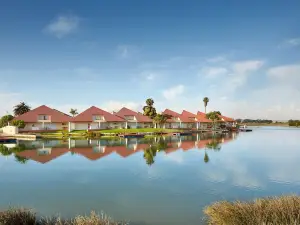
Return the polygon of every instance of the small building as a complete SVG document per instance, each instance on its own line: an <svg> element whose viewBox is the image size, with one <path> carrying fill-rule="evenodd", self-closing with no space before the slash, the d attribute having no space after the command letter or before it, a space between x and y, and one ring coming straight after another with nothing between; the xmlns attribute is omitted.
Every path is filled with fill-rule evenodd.
<svg viewBox="0 0 300 225"><path fill-rule="evenodd" d="M126 121L120 117L119 117L101 109L94 106L93 106L81 113L75 117L70 119L69 122L69 131L76 130L88 130L107 129L116 129L125 128L126 124Z"/></svg>
<svg viewBox="0 0 300 225"><path fill-rule="evenodd" d="M153 122L149 117L145 116L142 114L134 111L124 107L121 110L114 114L115 115L125 120L125 127L128 128L152 128L153 126Z"/></svg>
<svg viewBox="0 0 300 225"><path fill-rule="evenodd" d="M23 120L25 123L25 127L22 129L18 129L21 131L30 131L51 130L68 130L68 123L69 121L72 117L55 109L53 109L47 106L43 105L41 106L36 108L26 113L21 115L14 118L14 120Z"/></svg>
<svg viewBox="0 0 300 225"><path fill-rule="evenodd" d="M183 111L183 114L180 114L176 112L169 109L167 109L162 113L170 115L173 117L170 119L168 119L165 125L165 128L174 129L180 129L178 128L189 129L196 128L197 124L197 122L195 119L195 115L189 112L185 111Z"/></svg>

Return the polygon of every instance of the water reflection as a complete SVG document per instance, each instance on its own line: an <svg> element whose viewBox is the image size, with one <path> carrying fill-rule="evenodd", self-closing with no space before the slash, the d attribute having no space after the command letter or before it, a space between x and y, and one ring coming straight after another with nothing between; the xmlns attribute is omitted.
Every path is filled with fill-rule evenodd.
<svg viewBox="0 0 300 225"><path fill-rule="evenodd" d="M152 166L155 162L155 158L158 153L163 152L167 154L180 150L186 151L193 150L205 150L204 160L205 164L209 162L209 151L220 151L222 144L235 139L237 134L233 133L224 135L198 134L187 136L166 136L140 139L134 138L125 139L121 138L110 138L95 140L76 140L72 139L64 140L39 140L31 142L20 142L17 144L8 144L0 145L0 154L5 157L13 155L16 161L22 164L26 164L29 159L43 164L47 163L68 153L72 155L80 155L92 161L98 160L111 154L115 153L125 158L138 152L143 152L143 156L147 165Z"/></svg>

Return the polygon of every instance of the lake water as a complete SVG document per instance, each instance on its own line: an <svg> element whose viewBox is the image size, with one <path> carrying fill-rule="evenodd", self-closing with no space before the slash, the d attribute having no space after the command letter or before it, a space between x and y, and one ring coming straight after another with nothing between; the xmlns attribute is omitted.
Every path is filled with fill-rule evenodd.
<svg viewBox="0 0 300 225"><path fill-rule="evenodd" d="M188 137L168 137L164 139L138 139L78 140L43 140L32 142L20 142L18 146L8 145L2 148L2 156L0 153L0 211L12 206L24 206L36 209L43 215L55 215L59 214L64 217L69 217L79 214L88 214L92 209L99 212L103 211L115 219L130 221L130 224L153 225L177 225L182 224L197 225L201 224L203 207L215 201L224 200L250 200L257 197L295 193L300 195L300 129L262 127L256 128L252 132L213 137L209 135L196 135ZM9 147L16 153L10 155Z"/></svg>

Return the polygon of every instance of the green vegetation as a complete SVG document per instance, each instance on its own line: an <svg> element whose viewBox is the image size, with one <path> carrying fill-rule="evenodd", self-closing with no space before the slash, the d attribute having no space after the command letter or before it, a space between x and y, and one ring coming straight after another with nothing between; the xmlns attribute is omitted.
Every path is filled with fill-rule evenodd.
<svg viewBox="0 0 300 225"><path fill-rule="evenodd" d="M240 225L244 224L251 225L265 224L274 225L293 225L300 224L300 196L283 196L281 197L265 198L261 199L257 199L251 202L244 202L238 201L231 203L232 202L223 201L215 203L209 206L204 209L204 213L208 216L208 224L215 225Z"/></svg>
<svg viewBox="0 0 300 225"><path fill-rule="evenodd" d="M252 123L261 124L272 124L273 122L272 120L260 119L254 119L256 120L250 119L237 119L236 122L239 123L244 123L248 124Z"/></svg>
<svg viewBox="0 0 300 225"><path fill-rule="evenodd" d="M209 100L209 98L208 97L204 97L203 101L204 103L205 110L205 114L206 114L206 110Z"/></svg>
<svg viewBox="0 0 300 225"><path fill-rule="evenodd" d="M18 225L16 224L23 225L108 225L106 224L113 225L125 225L126 223L115 222L107 216L102 214L100 215L93 212L88 216L77 216L73 219L65 220L58 217L46 218L41 218L36 215L36 213L31 210L24 209L10 209L6 211L0 213L0 224L3 225Z"/></svg>
<svg viewBox="0 0 300 225"><path fill-rule="evenodd" d="M22 120L13 120L12 123L12 125L17 127L20 128L25 128L25 122Z"/></svg>
<svg viewBox="0 0 300 225"><path fill-rule="evenodd" d="M0 123L0 128L7 126L9 122L13 120L14 117L11 115L6 115L2 117L1 116Z"/></svg>
<svg viewBox="0 0 300 225"><path fill-rule="evenodd" d="M146 100L146 106L143 107L143 111L144 111L143 115L147 116L152 119L153 119L154 123L157 124L162 128L164 124L165 124L167 120L172 118L172 116L167 114L158 114L154 106L154 100L149 98L149 99Z"/></svg>
<svg viewBox="0 0 300 225"><path fill-rule="evenodd" d="M300 120L289 120L288 123L289 126L293 126L298 127L300 126Z"/></svg>
<svg viewBox="0 0 300 225"><path fill-rule="evenodd" d="M214 129L215 129L215 125L216 121L219 121L220 119L221 113L218 111L213 111L211 112L210 112L206 114L206 118L212 120Z"/></svg>
<svg viewBox="0 0 300 225"><path fill-rule="evenodd" d="M21 102L19 102L21 103L15 106L14 107L14 114L15 116L19 116L28 112L31 110L31 107L26 104L27 103Z"/></svg>
<svg viewBox="0 0 300 225"><path fill-rule="evenodd" d="M70 108L72 109L70 109L70 113L73 117L77 115L78 115L78 113L77 109Z"/></svg>

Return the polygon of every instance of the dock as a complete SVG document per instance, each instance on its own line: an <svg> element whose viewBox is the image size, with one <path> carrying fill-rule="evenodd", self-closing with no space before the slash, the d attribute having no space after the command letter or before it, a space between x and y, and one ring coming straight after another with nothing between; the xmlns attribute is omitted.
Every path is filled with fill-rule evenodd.
<svg viewBox="0 0 300 225"><path fill-rule="evenodd" d="M252 129L242 128L240 128L239 131L242 132L252 132Z"/></svg>
<svg viewBox="0 0 300 225"><path fill-rule="evenodd" d="M37 135L21 134L15 134L11 135L1 134L0 137L0 142L3 143L6 141L8 143L15 143L13 142L12 141L22 140L35 141L37 137Z"/></svg>
<svg viewBox="0 0 300 225"><path fill-rule="evenodd" d="M146 135L142 134L139 134L132 133L128 134L120 134L119 137L126 138L142 138Z"/></svg>

